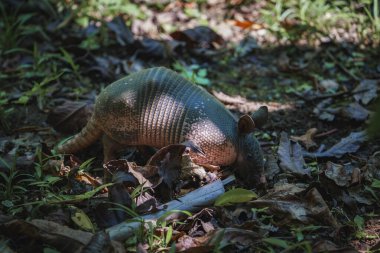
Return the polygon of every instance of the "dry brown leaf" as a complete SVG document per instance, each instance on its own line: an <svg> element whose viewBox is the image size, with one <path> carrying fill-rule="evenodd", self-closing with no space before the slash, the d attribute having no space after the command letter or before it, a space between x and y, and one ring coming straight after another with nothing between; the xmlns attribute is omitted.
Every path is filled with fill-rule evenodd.
<svg viewBox="0 0 380 253"><path fill-rule="evenodd" d="M270 214L277 218L277 224L284 225L299 222L303 224L320 224L331 225L337 228L338 223L330 211L326 203L316 188L309 189L308 191L306 186L289 184L282 184L284 185L279 185L268 191L268 193L262 197L256 200L250 202L254 207L259 208L267 207Z"/></svg>
<svg viewBox="0 0 380 253"><path fill-rule="evenodd" d="M191 237L186 235L180 238L177 243L175 248L180 252L211 252L213 248L217 245L230 245L235 248L236 252L240 248L248 248L253 247L255 243L263 237L254 231L236 228L226 228L222 229L214 230L201 237Z"/></svg>
<svg viewBox="0 0 380 253"><path fill-rule="evenodd" d="M220 92L213 90L212 93L215 97L223 103L225 104L226 108L239 111L239 112L247 114L258 110L260 107L265 106L268 108L268 111L287 110L288 110L294 109L294 104L290 103L265 102L258 102L250 101L243 97L239 96L230 96L222 92Z"/></svg>
<svg viewBox="0 0 380 253"><path fill-rule="evenodd" d="M263 25L258 23L246 20L241 21L239 20L234 20L233 22L235 26L242 28L244 31L245 29L258 30L263 29L264 27Z"/></svg>
<svg viewBox="0 0 380 253"><path fill-rule="evenodd" d="M327 161L327 167L325 171L325 176L332 180L339 186L348 186L351 179L350 172L351 171L346 170L346 169L343 165L334 163L329 161L328 163Z"/></svg>
<svg viewBox="0 0 380 253"><path fill-rule="evenodd" d="M316 128L312 128L308 130L307 131L304 135L300 136L291 136L290 139L294 141L300 141L306 148L308 150L313 147L316 147L317 145L313 140L313 138L318 131L318 129Z"/></svg>

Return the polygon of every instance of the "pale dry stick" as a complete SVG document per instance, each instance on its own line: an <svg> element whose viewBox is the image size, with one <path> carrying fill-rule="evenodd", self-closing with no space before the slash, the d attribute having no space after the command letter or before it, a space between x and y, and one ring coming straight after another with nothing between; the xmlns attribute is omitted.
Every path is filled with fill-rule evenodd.
<svg viewBox="0 0 380 253"><path fill-rule="evenodd" d="M157 220L170 212L174 212L163 219L166 221L170 221L178 218L184 214L179 211L195 212L204 207L211 205L216 199L218 197L225 192L224 185L228 184L235 180L235 176L230 176L222 181L218 180L197 189L175 200L169 202L159 207L163 209L159 212L139 217L130 222L126 221L107 229L106 232L109 233L111 240L122 241L133 235L135 231L141 228L142 224L150 222L156 224Z"/></svg>

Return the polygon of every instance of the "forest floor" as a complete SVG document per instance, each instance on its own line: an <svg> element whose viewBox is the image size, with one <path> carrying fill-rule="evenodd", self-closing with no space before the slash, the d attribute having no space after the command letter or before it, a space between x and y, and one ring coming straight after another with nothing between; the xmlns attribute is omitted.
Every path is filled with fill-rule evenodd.
<svg viewBox="0 0 380 253"><path fill-rule="evenodd" d="M165 1L148 4L143 1L98 1L78 4L74 1L4 1L0 6L0 240L0 252L233 252L375 252L380 250L380 174L379 107L376 101L380 82L380 17L376 1L354 1L348 6L315 1L290 1L286 4L281 1L210 1ZM268 122L253 133L261 145L265 158L266 188L248 187L238 180L226 185L227 194L220 196L217 202L175 220L160 219L152 223L147 221L125 240L118 241L104 233L105 229L156 210L163 204L220 179L233 175L233 166L216 171L191 165L202 171L181 182L175 173L162 173L152 181L143 171L147 168L156 171L178 168L183 156L177 152L175 159L160 161L152 168L145 165L155 150L129 148L120 155L120 159L104 165L101 143L96 143L76 154L58 155L54 148L64 139L80 131L91 116L96 95L109 84L131 73L154 66L164 66L174 70L211 93L236 115L250 114L265 104L269 110ZM110 185L102 182L103 166L114 175ZM141 177L151 183L149 188L139 184Z"/></svg>

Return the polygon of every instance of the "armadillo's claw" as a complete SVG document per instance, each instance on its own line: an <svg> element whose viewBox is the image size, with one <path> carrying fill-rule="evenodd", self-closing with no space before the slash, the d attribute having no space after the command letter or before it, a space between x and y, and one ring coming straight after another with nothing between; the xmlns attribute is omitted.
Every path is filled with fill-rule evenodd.
<svg viewBox="0 0 380 253"><path fill-rule="evenodd" d="M187 140L187 141L180 143L186 146L186 148L188 148L193 152L203 157L206 157L206 155L202 149L193 141L191 140Z"/></svg>

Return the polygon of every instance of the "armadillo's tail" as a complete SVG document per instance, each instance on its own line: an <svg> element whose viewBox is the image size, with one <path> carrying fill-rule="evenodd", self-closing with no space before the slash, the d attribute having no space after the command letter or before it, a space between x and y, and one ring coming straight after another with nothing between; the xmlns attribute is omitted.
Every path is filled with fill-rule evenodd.
<svg viewBox="0 0 380 253"><path fill-rule="evenodd" d="M81 132L73 136L72 138L65 142L58 145L57 150L58 153L63 154L69 154L74 153L87 147L94 142L99 139L103 132L100 128L96 125L94 117L92 116L87 124L81 131Z"/></svg>

